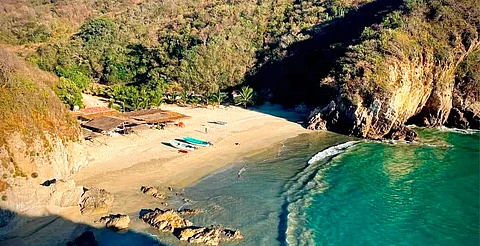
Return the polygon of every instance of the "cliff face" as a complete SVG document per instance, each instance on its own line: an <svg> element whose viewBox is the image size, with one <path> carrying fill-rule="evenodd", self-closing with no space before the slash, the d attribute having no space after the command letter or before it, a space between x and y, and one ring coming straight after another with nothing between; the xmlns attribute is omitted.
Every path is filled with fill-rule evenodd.
<svg viewBox="0 0 480 246"><path fill-rule="evenodd" d="M358 45L349 48L349 52L341 62L341 68L334 71L328 81L333 86L338 88L336 98L326 107L316 109L310 116L308 129L326 129L366 138L377 139L387 138L412 140L416 137L415 133L404 126L407 122L422 126L434 127L443 125L449 117L455 98L459 107L465 101L459 94L462 90L456 82L456 71L467 56L479 48L478 22L468 22L461 24L455 20L453 24L446 19L441 23L432 24L426 16L427 12L414 12L403 16L398 13L391 16L397 19L403 27L392 28L389 18L375 30L367 29L363 34L367 37ZM451 33L444 37L440 35L442 31ZM470 102L478 99L469 97ZM452 11L446 14L454 15Z"/></svg>
<svg viewBox="0 0 480 246"><path fill-rule="evenodd" d="M23 213L28 209L40 205L54 204L59 200L54 197L66 191L73 189L74 185L49 187L41 186L44 181L52 179L60 180L66 178L87 163L85 151L79 138L80 130L78 123L69 113L65 106L59 100L53 91L57 82L57 78L29 65L14 55L0 49L0 184L0 197L1 195L0 207Z"/></svg>

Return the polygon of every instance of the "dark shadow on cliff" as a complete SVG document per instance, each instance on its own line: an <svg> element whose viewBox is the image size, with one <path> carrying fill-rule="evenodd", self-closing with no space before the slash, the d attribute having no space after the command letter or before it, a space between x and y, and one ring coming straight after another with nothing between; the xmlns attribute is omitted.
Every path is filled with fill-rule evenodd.
<svg viewBox="0 0 480 246"><path fill-rule="evenodd" d="M63 246L79 237L84 233L90 231L92 232L99 246L123 246L137 245L150 246L154 245L161 246L166 245L147 235L130 230L117 232L106 228L94 228L88 225L74 222L55 215L51 215L40 217L29 217L17 214L17 213L0 208L0 246L20 246L33 245L38 246L43 245L47 246L61 245ZM88 239L88 232L82 236ZM87 244L68 244L71 245L89 245ZM13 232L5 233L12 228Z"/></svg>
<svg viewBox="0 0 480 246"><path fill-rule="evenodd" d="M378 0L364 5L358 9L348 12L344 17L320 24L306 31L312 38L292 44L287 50L287 56L283 60L265 63L253 75L248 78L247 82L258 91L269 89L273 95L275 102L292 105L301 102L305 102L313 105L326 104L334 98L336 88L323 87L319 86L320 81L325 78L335 65L339 58L344 56L348 46L357 44L362 32L365 28L379 23L390 13L399 9L404 2L400 0ZM263 60L266 55L258 52L259 60Z"/></svg>

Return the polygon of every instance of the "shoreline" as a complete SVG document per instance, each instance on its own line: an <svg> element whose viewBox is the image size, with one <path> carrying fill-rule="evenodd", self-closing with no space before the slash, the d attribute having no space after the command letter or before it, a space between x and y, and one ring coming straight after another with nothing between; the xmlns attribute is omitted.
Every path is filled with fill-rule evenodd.
<svg viewBox="0 0 480 246"><path fill-rule="evenodd" d="M135 218L141 209L159 207L159 201L140 192L140 186L171 187L176 190L181 190L236 161L259 153L274 145L278 144L287 139L295 137L300 134L310 132L295 122L304 116L291 111L287 111L276 105L267 105L254 110L233 107L212 109L198 108L186 108L173 105L166 105L161 108L192 116L184 121L186 128L172 127L162 130L145 129L133 135L114 137L101 137L100 141L108 141L106 145L98 143L88 143L87 151L90 161L88 165L70 177L79 185L87 187L95 187L104 189L114 194L115 198L111 213L121 213L128 214ZM181 154L175 149L160 143L185 136L193 136L212 142L213 146L198 149L187 154ZM68 209L61 212L60 216L78 222L94 226L93 221L97 217L81 215L78 210ZM133 219L131 229L136 230L144 228L143 222ZM229 122L224 126L209 124L209 120L219 120ZM209 133L202 132L206 126Z"/></svg>

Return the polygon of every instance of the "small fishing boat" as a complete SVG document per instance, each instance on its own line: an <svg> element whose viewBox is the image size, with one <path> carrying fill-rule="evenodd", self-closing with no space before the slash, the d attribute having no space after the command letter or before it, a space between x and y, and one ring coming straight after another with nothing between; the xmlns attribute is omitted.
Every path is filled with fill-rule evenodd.
<svg viewBox="0 0 480 246"><path fill-rule="evenodd" d="M207 147L211 145L211 143L207 141L202 140L190 137L184 137L183 140L191 144L200 146Z"/></svg>
<svg viewBox="0 0 480 246"><path fill-rule="evenodd" d="M222 125L226 125L227 123L228 122L220 121L208 121L208 123Z"/></svg>
<svg viewBox="0 0 480 246"><path fill-rule="evenodd" d="M173 140L169 142L170 145L175 148L182 150L195 150L196 148L196 147L190 144L184 143L174 140Z"/></svg>

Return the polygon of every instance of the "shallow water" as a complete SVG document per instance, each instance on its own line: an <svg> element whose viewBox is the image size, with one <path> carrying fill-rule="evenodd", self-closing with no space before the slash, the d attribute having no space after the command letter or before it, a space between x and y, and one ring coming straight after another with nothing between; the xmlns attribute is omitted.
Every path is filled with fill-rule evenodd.
<svg viewBox="0 0 480 246"><path fill-rule="evenodd" d="M330 133L305 134L273 147L261 154L239 161L185 189L185 194L194 202L186 207L203 209L203 213L189 218L197 225L221 224L227 227L240 229L246 238L232 245L479 245L479 202L479 159L480 133L464 134L455 132L420 129L421 144L390 144L361 141L329 148L353 140L346 137Z"/></svg>

